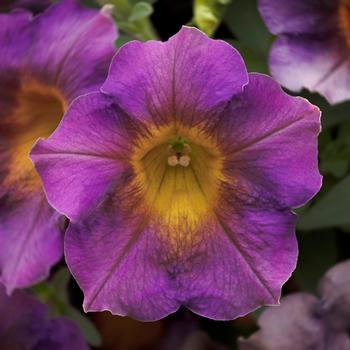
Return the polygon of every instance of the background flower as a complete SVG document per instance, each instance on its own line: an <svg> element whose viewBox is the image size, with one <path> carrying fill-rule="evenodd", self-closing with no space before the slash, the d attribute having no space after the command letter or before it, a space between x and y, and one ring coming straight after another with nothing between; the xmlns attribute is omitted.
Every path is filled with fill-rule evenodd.
<svg viewBox="0 0 350 350"><path fill-rule="evenodd" d="M62 317L49 318L47 306L41 303L33 297L25 292L19 291L14 292L11 296L7 296L4 288L0 286L0 308L2 316L0 320L0 340L2 349L13 350L88 350L88 347L83 338L77 326L71 321Z"/></svg>
<svg viewBox="0 0 350 350"><path fill-rule="evenodd" d="M350 260L337 265L328 271L319 283L319 288L320 300L308 293L297 293L284 297L281 302L281 306L270 308L263 313L259 320L260 330L256 333L246 340L241 339L240 350L276 350L283 349L288 350L327 349L342 350L349 349L350 345L350 337L348 333L350 322L350 278L349 274L350 264Z"/></svg>
<svg viewBox="0 0 350 350"><path fill-rule="evenodd" d="M28 286L46 277L51 266L60 259L62 252L62 235L65 229L65 220L47 204L39 179L29 158L29 151L38 137L47 137L55 129L68 105L77 96L97 89L105 78L110 60L114 52L113 44L116 37L116 29L106 10L98 11L82 7L74 0L64 0L34 18L28 11L18 11L0 15L0 156L1 161L0 170L0 279L9 293L15 288Z"/></svg>
<svg viewBox="0 0 350 350"><path fill-rule="evenodd" d="M47 141L40 140L32 151L31 156L42 179L50 203L72 220L66 235L65 252L68 265L85 294L84 309L92 311L108 309L119 315L129 315L140 320L155 320L175 311L182 305L201 315L216 319L231 319L247 313L263 303L274 304L278 302L281 286L289 277L295 266L297 249L294 232L295 218L290 208L300 206L318 191L321 181L317 167L316 137L319 131L319 110L304 99L287 96L270 77L257 74L247 75L243 62L237 52L224 42L211 40L197 29L185 27L165 43L151 41L146 43L132 42L122 47L114 58L108 76L99 93L85 95L75 101L57 130Z"/></svg>
<svg viewBox="0 0 350 350"><path fill-rule="evenodd" d="M259 0L260 13L269 29L273 34L278 36L271 49L269 62L272 75L284 86L294 91L300 91L303 87L320 93L332 103L337 103L350 99L350 0L323 1L311 0Z"/></svg>

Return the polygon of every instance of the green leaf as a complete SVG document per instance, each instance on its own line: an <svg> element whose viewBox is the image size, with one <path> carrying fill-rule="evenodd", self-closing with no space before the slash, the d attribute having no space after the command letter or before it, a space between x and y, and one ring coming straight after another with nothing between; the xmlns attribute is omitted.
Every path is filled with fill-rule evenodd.
<svg viewBox="0 0 350 350"><path fill-rule="evenodd" d="M193 7L193 11L194 15L192 21L196 26L203 31L209 36L213 35L220 24L223 15L227 4L230 3L230 0L194 0Z"/></svg>
<svg viewBox="0 0 350 350"><path fill-rule="evenodd" d="M57 271L53 277L50 282L50 285L55 292L56 296L65 302L68 302L69 298L68 297L68 292L67 290L68 284L71 278L71 274L67 268L61 268L61 269Z"/></svg>
<svg viewBox="0 0 350 350"><path fill-rule="evenodd" d="M71 276L67 268L62 268L56 273L50 281L41 283L33 287L32 290L36 295L36 296L50 307L50 313L52 317L64 316L75 322L81 330L87 342L93 346L100 346L102 342L101 338L94 324L85 316L71 305L69 301L67 288Z"/></svg>
<svg viewBox="0 0 350 350"><path fill-rule="evenodd" d="M318 283L320 279L329 268L336 263L338 253L336 235L335 231L316 231L318 232L307 234L306 233L298 235L299 251L298 265L294 275L297 281L302 287L305 290L312 292L316 292Z"/></svg>
<svg viewBox="0 0 350 350"><path fill-rule="evenodd" d="M350 175L349 175L338 183L330 188L321 198L316 201L314 205L301 216L299 221L298 228L305 230L312 230L316 229L350 225Z"/></svg>
<svg viewBox="0 0 350 350"><path fill-rule="evenodd" d="M125 44L130 41L135 40L134 38L128 35L120 34L116 42L116 46L119 48Z"/></svg>
<svg viewBox="0 0 350 350"><path fill-rule="evenodd" d="M252 50L250 49L240 42L236 40L227 40L230 44L238 50L242 56L245 62L248 71L251 72L258 72L266 74L268 74L268 69L266 59L263 58L258 55Z"/></svg>
<svg viewBox="0 0 350 350"><path fill-rule="evenodd" d="M261 18L257 8L256 0L234 0L227 8L224 18L224 22L233 34L240 42L260 56L266 59L273 39L273 37L268 31Z"/></svg>
<svg viewBox="0 0 350 350"><path fill-rule="evenodd" d="M132 9L132 11L128 19L131 23L132 22L147 18L148 17L153 13L153 9L152 5L144 1L140 2L138 2Z"/></svg>
<svg viewBox="0 0 350 350"><path fill-rule="evenodd" d="M65 316L74 321L78 326L84 335L85 338L87 342L91 345L96 347L101 346L102 342L102 340L100 335L94 324L85 316L80 312L74 308L70 306L68 306L65 310Z"/></svg>

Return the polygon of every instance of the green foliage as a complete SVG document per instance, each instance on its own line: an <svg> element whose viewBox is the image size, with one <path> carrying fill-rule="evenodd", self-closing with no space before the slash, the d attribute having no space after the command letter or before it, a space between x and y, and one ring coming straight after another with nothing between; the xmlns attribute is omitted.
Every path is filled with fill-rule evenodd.
<svg viewBox="0 0 350 350"><path fill-rule="evenodd" d="M322 126L323 130L336 126L344 122L350 122L350 102L346 102L332 106L320 95L315 93L311 93L307 91L303 91L302 95L315 105L319 107L322 112Z"/></svg>
<svg viewBox="0 0 350 350"><path fill-rule="evenodd" d="M237 49L243 58L245 62L248 71L251 72L257 72L261 73L268 74L268 68L266 60L262 58L256 53L251 49L246 46L239 41L237 40L228 40L228 41L233 47Z"/></svg>
<svg viewBox="0 0 350 350"><path fill-rule="evenodd" d="M133 22L144 19L148 17L153 13L153 9L152 5L147 2L143 1L136 3L133 7L130 14L129 19L130 22Z"/></svg>
<svg viewBox="0 0 350 350"><path fill-rule="evenodd" d="M294 274L296 280L302 289L311 292L316 292L318 283L320 279L326 271L337 262L338 251L336 238L337 238L335 231L320 231L308 234L300 234L298 238L299 248L299 256L297 268Z"/></svg>
<svg viewBox="0 0 350 350"><path fill-rule="evenodd" d="M68 296L67 287L71 276L67 268L61 268L53 277L51 281L43 282L37 285L32 288L35 295L45 303L49 305L52 316L64 316L74 321L81 330L87 342L93 346L101 346L101 338L97 330L92 322L79 311L70 304Z"/></svg>
<svg viewBox="0 0 350 350"><path fill-rule="evenodd" d="M256 5L256 0L235 0L227 6L227 7L223 21L236 39L227 41L238 50L244 59L249 72L258 72L268 74L268 65L267 65L269 49L273 40L273 36L267 30L258 12Z"/></svg>
<svg viewBox="0 0 350 350"><path fill-rule="evenodd" d="M220 24L222 17L224 14L225 8L232 0L194 0L193 13L194 13L193 22L196 26L207 34L207 35L212 36Z"/></svg>
<svg viewBox="0 0 350 350"><path fill-rule="evenodd" d="M129 37L143 41L154 39L157 39L157 35L153 27L149 17L153 12L152 4L156 1L152 0L139 1L131 0L98 0L99 4L102 5L109 3L113 5L113 15L120 30L126 35L125 38Z"/></svg>
<svg viewBox="0 0 350 350"><path fill-rule="evenodd" d="M266 63L270 46L274 37L269 33L258 12L257 7L256 0L234 0L228 7L225 13L224 20L225 23L235 37L239 40L241 44L252 51Z"/></svg>
<svg viewBox="0 0 350 350"><path fill-rule="evenodd" d="M299 221L299 228L305 230L311 230L330 227L346 225L350 225L350 175L348 175L342 180L333 186L321 197L302 215Z"/></svg>

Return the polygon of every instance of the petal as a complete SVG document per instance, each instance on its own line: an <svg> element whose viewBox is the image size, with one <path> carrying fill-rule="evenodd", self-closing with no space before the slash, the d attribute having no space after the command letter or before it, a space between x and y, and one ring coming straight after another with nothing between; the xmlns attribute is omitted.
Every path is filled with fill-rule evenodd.
<svg viewBox="0 0 350 350"><path fill-rule="evenodd" d="M10 297L6 295L5 289L0 285L0 311L2 316L0 319L0 341L3 349L11 349L32 350L35 345L38 341L45 333L43 326L47 313L47 307L36 300L27 294L21 291L17 291Z"/></svg>
<svg viewBox="0 0 350 350"><path fill-rule="evenodd" d="M321 38L309 36L282 36L275 41L270 53L270 67L273 77L284 86L293 91L299 91L304 87L313 92L318 92L326 97L330 103L338 103L346 100L350 98L350 62L347 51L343 42L339 43L337 40L327 36Z"/></svg>
<svg viewBox="0 0 350 350"><path fill-rule="evenodd" d="M339 332L347 332L350 326L350 278L349 274L350 268L350 261L348 260L338 264L329 270L321 280L319 286L319 292L322 298L322 302L323 312L331 330Z"/></svg>
<svg viewBox="0 0 350 350"><path fill-rule="evenodd" d="M0 14L0 45L1 49L0 54L0 76L3 77L6 73L8 74L13 69L17 68L22 61L24 52L29 48L29 42L23 38L23 33L26 32L28 24L31 19L31 13L24 11L17 11L10 14ZM14 36L20 39L15 41L13 41Z"/></svg>
<svg viewBox="0 0 350 350"><path fill-rule="evenodd" d="M45 333L36 345L34 350L90 350L84 339L82 334L80 330L71 320L61 317L59 318L55 318L48 321L45 328Z"/></svg>
<svg viewBox="0 0 350 350"><path fill-rule="evenodd" d="M50 268L61 259L63 251L63 238L64 224L63 218L48 205L43 194L39 192L30 198L24 199L17 201L7 201L3 198L1 203L0 220L0 280L6 287L8 293L10 293L16 288L24 288L40 281L48 277Z"/></svg>
<svg viewBox="0 0 350 350"><path fill-rule="evenodd" d="M240 339L240 350L261 350L265 349L274 350L291 350L326 349L324 342L324 336L325 330L323 327L322 320L315 317L315 311L317 307L317 299L310 294L304 293L297 293L283 298L279 307L271 307L264 312L259 319L260 330L252 336L246 340Z"/></svg>
<svg viewBox="0 0 350 350"><path fill-rule="evenodd" d="M202 251L192 251L191 264L186 272L179 276L183 288L181 292L184 305L194 312L206 317L219 320L230 320L244 315L264 304L278 304L282 285L287 281L296 266L297 254L297 243L295 235L295 216L288 212L256 208L236 209L225 216L223 212L217 213L215 222L205 228L199 233L202 238Z"/></svg>
<svg viewBox="0 0 350 350"><path fill-rule="evenodd" d="M265 211L237 212L229 224L216 222L203 225L199 231L192 232L185 226L178 230L165 224L148 214L149 207L141 208L136 196L130 198L126 179L115 191L117 197L108 199L91 215L82 222L70 224L65 239L65 254L68 266L84 292L84 307L86 311L110 310L113 314L127 315L140 320L156 320L176 311L180 305L184 305L198 314L215 319L232 319L247 313L265 303L278 303L281 285L288 279L296 264L297 248L294 232L295 218L289 212Z"/></svg>
<svg viewBox="0 0 350 350"><path fill-rule="evenodd" d="M0 338L2 349L39 350L89 350L78 327L71 321L63 317L48 319L48 307L37 300L29 294L22 291L16 291L10 297L6 295L4 288L0 286L0 311L2 316L0 320Z"/></svg>
<svg viewBox="0 0 350 350"><path fill-rule="evenodd" d="M112 100L100 93L92 93L78 99L73 103L59 126L47 141L39 140L31 152L31 157L44 185L48 199L52 206L76 222L80 217L88 215L104 197L126 168L125 161L125 154L130 146L126 140L132 137L132 122L117 111Z"/></svg>
<svg viewBox="0 0 350 350"><path fill-rule="evenodd" d="M321 177L318 170L317 149L317 136L320 130L320 113L317 107L313 106L304 99L287 96L271 78L258 74L251 74L249 83L242 94L233 99L231 104L225 112L225 116L216 131L220 143L225 149L226 162L224 172L234 188L233 192L244 193L253 201L260 199L265 206L285 208L292 208L299 207L316 194L321 185Z"/></svg>
<svg viewBox="0 0 350 350"><path fill-rule="evenodd" d="M121 197L112 202L108 200L92 215L83 222L76 223L70 223L65 238L65 256L69 268L84 293L84 311L97 311L108 310L115 314L123 316L127 315L133 318L144 321L153 321L161 318L177 310L180 304L176 299L174 287L162 259L164 257L158 237L157 227L152 227L142 213L125 204Z"/></svg>
<svg viewBox="0 0 350 350"><path fill-rule="evenodd" d="M216 107L223 102L227 101L235 94L241 91L248 80L247 73L243 62L238 52L225 42L210 39L197 29L184 26L177 34L164 43L151 41L145 43L135 42L128 43L120 49L112 62L108 77L102 88L103 92L114 96L117 103L131 116L141 120L151 121L158 123L175 119L185 123L196 123L205 118L209 113L213 113Z"/></svg>
<svg viewBox="0 0 350 350"><path fill-rule="evenodd" d="M115 25L106 8L99 11L80 6L76 0L63 0L48 9L32 21L31 25L34 35L30 38L32 45L27 69L35 76L40 76L42 80L50 84L57 85L64 93L65 97L71 100L79 95L98 89L106 77L110 61L115 51L114 44L117 37Z"/></svg>
<svg viewBox="0 0 350 350"><path fill-rule="evenodd" d="M286 33L290 33L294 34L307 32L310 33L321 33L334 28L334 17L337 10L337 1L329 0L306 0L296 0L292 1L286 0L259 0L258 4L260 13L269 29L275 35Z"/></svg>

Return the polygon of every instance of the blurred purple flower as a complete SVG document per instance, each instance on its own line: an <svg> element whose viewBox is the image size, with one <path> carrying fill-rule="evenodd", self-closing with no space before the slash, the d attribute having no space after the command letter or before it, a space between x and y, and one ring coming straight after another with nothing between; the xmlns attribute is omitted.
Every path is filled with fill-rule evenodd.
<svg viewBox="0 0 350 350"><path fill-rule="evenodd" d="M210 338L208 334L201 330L198 320L190 313L180 313L180 318L175 319L167 319L165 331L155 350L227 350L227 347L220 344L216 343Z"/></svg>
<svg viewBox="0 0 350 350"><path fill-rule="evenodd" d="M48 0L3 0L5 1L1 1L0 8L0 10L5 11L10 11L16 9L25 9L29 10L35 14L44 11L47 7L51 5L52 1Z"/></svg>
<svg viewBox="0 0 350 350"><path fill-rule="evenodd" d="M320 299L308 293L298 293L292 294L283 298L279 307L272 307L263 312L259 320L260 330L249 338L240 340L240 350L307 350L311 349L324 350L346 350L350 349L350 336L349 332L350 326L350 260L337 265L328 271L319 283L319 289Z"/></svg>
<svg viewBox="0 0 350 350"><path fill-rule="evenodd" d="M22 291L15 291L11 296L7 296L4 288L0 285L0 308L1 312L0 325L0 339L1 349L8 350L89 350L78 327L71 320L61 317L49 318L47 306L41 303L32 296Z"/></svg>
<svg viewBox="0 0 350 350"><path fill-rule="evenodd" d="M9 293L15 288L28 286L46 277L51 266L61 258L63 249L62 245L64 225L63 218L48 205L41 187L40 180L29 157L29 151L37 138L49 136L58 124L65 110L71 101L79 95L98 89L106 77L109 64L114 51L113 44L116 37L116 28L106 12L83 8L72 0L64 0L34 18L28 11L18 11L0 16L0 189L0 279Z"/></svg>
<svg viewBox="0 0 350 350"><path fill-rule="evenodd" d="M182 305L201 315L216 319L231 319L247 313L264 303L275 304L279 299L281 285L288 279L296 264L297 246L294 230L295 216L290 209L302 205L318 191L322 182L317 167L317 135L320 129L319 110L304 99L287 96L271 78L257 74L248 75L242 59L235 49L223 41L212 40L195 28L185 27L165 43L154 41L128 43L119 50L112 63L108 77L100 92L86 95L74 101L56 132L46 141L40 140L33 149L31 156L42 179L50 203L72 220L65 237L65 252L68 265L85 294L84 310L109 310L116 314L127 315L143 320L155 320L175 311Z"/></svg>
<svg viewBox="0 0 350 350"><path fill-rule="evenodd" d="M270 53L270 68L273 76L283 85L293 91L298 91L305 87L311 91L315 91L326 97L330 103L337 103L350 99L350 0L259 0L259 10L270 31L278 37L274 44Z"/></svg>

